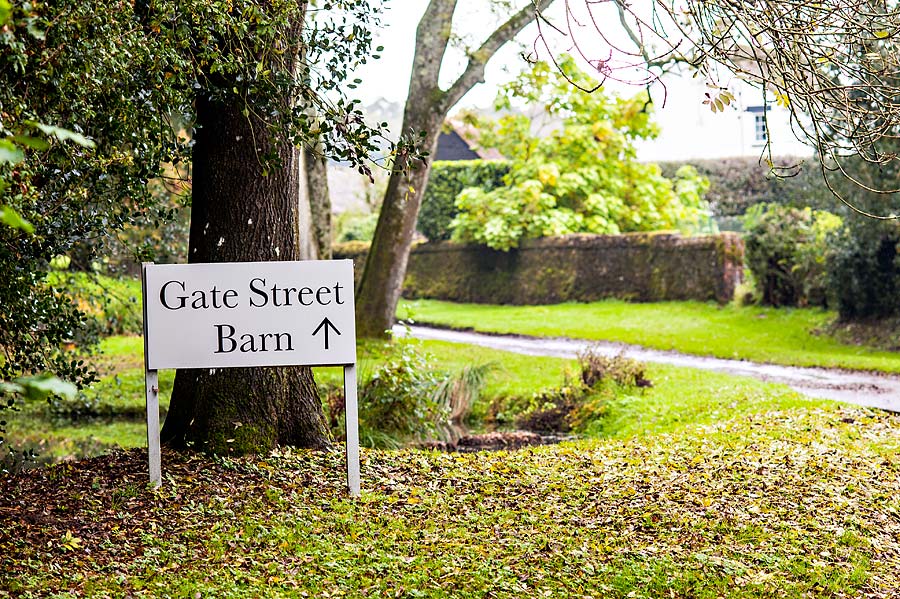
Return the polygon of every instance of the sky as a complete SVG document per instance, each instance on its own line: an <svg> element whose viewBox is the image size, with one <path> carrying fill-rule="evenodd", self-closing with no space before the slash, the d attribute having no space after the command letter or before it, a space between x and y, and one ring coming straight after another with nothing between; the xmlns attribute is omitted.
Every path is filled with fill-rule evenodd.
<svg viewBox="0 0 900 599"><path fill-rule="evenodd" d="M415 30L427 4L427 0L388 0L383 18L384 26L376 32L374 46L384 46L381 59L370 62L355 73L364 81L354 93L365 104L369 104L382 97L395 102L404 102L408 88L415 43ZM530 25L517 38L518 44L513 43L505 45L489 63L486 74L486 83L476 86L457 107L486 107L492 104L499 85L508 81L528 64L518 54L532 44L536 36L536 26ZM476 42L481 42L491 32L498 21L487 8L488 0L460 0L454 20L454 34L470 36ZM442 84L446 85L463 70L464 58L460 51L450 51L447 56L442 74Z"/></svg>
<svg viewBox="0 0 900 599"><path fill-rule="evenodd" d="M355 74L364 81L354 93L366 105L380 98L403 103L407 92L415 44L415 30L427 4L427 0L386 0L382 27L375 32L374 46L384 46L381 59L371 61ZM474 107L483 108L491 106L499 88L528 66L520 54L534 50L538 32L536 24L529 24L513 42L506 44L488 63L485 83L476 86L456 108ZM609 46L590 25L595 21L612 43L625 47L630 44L618 24L618 15L610 3L593 4L593 15L589 17L585 11L586 2L570 2L569 6L575 11L575 19L581 26L574 25L579 43L586 56L600 58L609 56ZM480 43L502 22L501 17L491 13L491 0L460 0L454 18L454 34L464 36L473 47ZM445 87L461 72L465 62L463 53L457 49L449 51L445 58L441 81ZM635 94L643 87L608 81L605 88L627 95ZM546 14L556 24L564 28L563 2L555 2ZM571 39L556 36L550 40L555 55L572 50ZM542 49L541 59L549 59L549 53ZM591 67L581 60L582 67L589 71ZM522 0L513 2L518 6L526 5ZM508 17L511 13L507 10L503 16ZM552 30L545 26L547 32Z"/></svg>

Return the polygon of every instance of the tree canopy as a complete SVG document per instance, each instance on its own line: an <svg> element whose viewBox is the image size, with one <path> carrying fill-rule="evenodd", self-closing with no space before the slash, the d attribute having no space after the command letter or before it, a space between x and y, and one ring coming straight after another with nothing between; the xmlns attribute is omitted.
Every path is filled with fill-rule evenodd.
<svg viewBox="0 0 900 599"><path fill-rule="evenodd" d="M379 130L366 126L357 105L341 92L352 84L351 71L373 57L370 31L378 18L377 6L365 0L342 2L159 0L32 3L0 0L0 173L3 221L17 226L0 228L0 349L0 380L9 381L30 373L55 373L83 386L92 382L92 373L79 356L64 348L74 342L83 347L91 342L89 319L61 289L56 289L46 275L54 258L95 240L111 237L133 223L158 223L171 216L171 207L154 195L154 181L184 174L197 179L191 169L197 135L205 123L197 119L200 106L229 106L249 125L242 135L227 137L229 145L248 149L243 163L258 166L253 175L264 181L285 163L276 149L283 142L298 144L315 139L326 154L356 164L367 173L369 152L381 147Z"/></svg>
<svg viewBox="0 0 900 599"><path fill-rule="evenodd" d="M504 178L505 185L490 191L474 188L465 189L457 199L458 215L454 222L456 240L479 242L502 251L517 246L520 239L576 233L615 234L632 231L672 229L694 232L711 228L708 207L701 197L708 184L690 166L680 170L674 181L663 177L658 166L637 161L635 141L655 138L658 129L652 121L652 108L645 92L626 99L597 90L589 93L583 89L593 87L591 80L569 59L561 63L562 73L546 63L539 63L499 91L495 109L509 109L513 99L528 107L528 114L512 112L495 121L475 118L481 146L496 148L510 161L510 171ZM534 132L535 123L544 123L542 132Z"/></svg>
<svg viewBox="0 0 900 599"><path fill-rule="evenodd" d="M821 3L804 0L764 0L757 2L655 0L648 5L637 6L617 1L609 2L566 3L564 19L554 20L542 13L542 29L536 45L549 47L549 39L561 35L596 71L598 78L628 79L645 84L653 82L672 63L686 63L708 82L712 107L725 101L734 77L759 86L766 100L779 103L790 111L795 134L816 149L824 178L833 182L837 175L854 181L859 187L890 195L898 190L892 187L871 188L854 171L862 162L882 166L900 161L897 142L900 131L900 105L896 99L900 83L900 7L896 3L873 0L839 0ZM607 21L599 18L599 10L615 9L628 41L615 41ZM846 194L832 186L833 193L857 210ZM591 48L590 40L606 42L602 53ZM791 176L793 169L776 169L777 176ZM870 216L894 219L894 214L874 214L858 209ZM766 160L773 167L769 145Z"/></svg>

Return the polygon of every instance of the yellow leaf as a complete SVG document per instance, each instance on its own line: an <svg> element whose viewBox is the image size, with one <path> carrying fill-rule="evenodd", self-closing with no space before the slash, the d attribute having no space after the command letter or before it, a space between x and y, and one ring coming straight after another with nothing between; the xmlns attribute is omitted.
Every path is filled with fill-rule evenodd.
<svg viewBox="0 0 900 599"><path fill-rule="evenodd" d="M880 31L876 31L874 34L877 39L884 39L890 36L890 32L883 30Z"/></svg>

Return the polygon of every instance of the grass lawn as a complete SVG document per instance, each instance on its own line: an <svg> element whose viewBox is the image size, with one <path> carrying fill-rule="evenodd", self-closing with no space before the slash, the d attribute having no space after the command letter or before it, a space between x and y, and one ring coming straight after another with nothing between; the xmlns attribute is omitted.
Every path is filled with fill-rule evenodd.
<svg viewBox="0 0 900 599"><path fill-rule="evenodd" d="M44 463L105 453L114 448L146 447L146 437L141 338L127 337L108 337L102 344L97 363L104 377L78 401L66 402L61 409L52 410L46 403L24 404L21 412L6 413L9 444L18 449L34 449ZM753 379L662 365L649 365L647 371L654 387L621 395L604 406L605 416L590 426L589 435L604 437L622 437L674 432L686 425L708 424L737 415L804 407L826 406L831 402L806 399L782 385L761 382ZM528 397L539 391L563 386L566 380L579 376L575 360L529 356L460 344L432 341L415 341L421 350L431 355L434 367L454 373L469 365L490 363L495 366L489 373L482 396L472 409L472 426L479 429L493 402L515 397ZM371 372L378 366L380 353L364 346L360 350L360 376ZM160 403L164 412L167 408L175 371L161 371L160 376ZM337 384L343 379L339 368L314 369L317 382Z"/></svg>
<svg viewBox="0 0 900 599"><path fill-rule="evenodd" d="M460 304L431 300L402 301L398 314L399 318L411 318L419 323L427 323L486 332L565 337L614 341L685 353L790 365L832 367L900 373L900 353L875 350L871 348L843 344L820 332L836 317L833 313L815 309L779 309L694 302L635 303L611 300L587 304L575 303L541 306L507 306Z"/></svg>
<svg viewBox="0 0 900 599"><path fill-rule="evenodd" d="M774 411L741 416L705 426L687 426L672 434L577 442L505 453L453 454L416 451L363 451L363 497L355 501L345 498L342 452L279 451L262 458L227 459L166 452L163 457L164 483L160 491L147 491L144 456L135 450L0 479L0 596L28 599L34 597L560 597L746 598L755 597L888 597L900 594L900 419L873 411L833 406L823 409Z"/></svg>
<svg viewBox="0 0 900 599"><path fill-rule="evenodd" d="M583 440L510 452L466 454L411 450L362 450L362 498L346 498L342 448L320 453L283 449L266 456L234 458L164 451L162 489L147 489L146 458L141 450L109 451L144 445L142 343L136 336L105 339L98 364L104 377L82 401L96 417L85 421L35 403L8 418L11 441L35 443L51 459L107 454L0 477L0 598L69 597L493 597L623 598L892 597L900 593L900 417L800 396L783 385L671 366L649 365L646 372L654 386L622 393L607 402ZM579 372L574 360L534 357L445 342L416 342L438 368L451 372L476 364L495 363L474 413L480 418L494 402L563 385ZM362 346L360 372L372 372L382 358L376 346ZM315 369L319 383L340 381L339 369ZM162 372L161 403L166 407L174 372Z"/></svg>

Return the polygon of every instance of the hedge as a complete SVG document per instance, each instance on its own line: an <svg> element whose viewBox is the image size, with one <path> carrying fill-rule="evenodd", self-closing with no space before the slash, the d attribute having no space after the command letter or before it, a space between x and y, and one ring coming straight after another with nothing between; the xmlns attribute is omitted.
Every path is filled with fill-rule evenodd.
<svg viewBox="0 0 900 599"><path fill-rule="evenodd" d="M842 320L865 320L900 316L900 225L895 222L864 222L860 216L855 223L851 220L840 232L829 239L830 250L828 260L829 288L836 298L838 311Z"/></svg>
<svg viewBox="0 0 900 599"><path fill-rule="evenodd" d="M451 235L450 224L456 213L455 204L456 196L466 187L479 187L487 191L504 185L503 177L509 172L509 163L501 161L469 160L471 161L437 161L433 163L428 185L426 189L419 215L417 229L428 239L434 241L449 239Z"/></svg>
<svg viewBox="0 0 900 599"><path fill-rule="evenodd" d="M638 301L715 300L724 303L730 301L742 276L744 246L740 237L734 233L686 238L670 233L636 233L623 235L574 235L525 241L520 248L508 252L444 241L417 245L410 255L403 292L405 297L496 304L548 304L572 301L588 302L606 298L615 298ZM357 263L356 271L361 272L368 245L358 242L335 246L334 258L352 258Z"/></svg>
<svg viewBox="0 0 900 599"><path fill-rule="evenodd" d="M678 168L686 164L693 165L701 175L709 179L711 187L705 196L715 217L736 217L744 214L749 207L761 203L770 203L827 208L834 208L835 199L824 181L817 161L810 157L780 157L775 159L776 166L785 167L800 164L795 176L779 179L773 176L770 168L755 157L735 157L730 158L668 162L659 162L664 176L672 178Z"/></svg>

